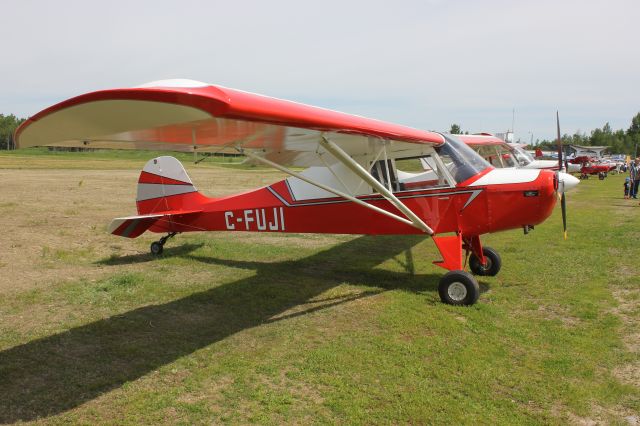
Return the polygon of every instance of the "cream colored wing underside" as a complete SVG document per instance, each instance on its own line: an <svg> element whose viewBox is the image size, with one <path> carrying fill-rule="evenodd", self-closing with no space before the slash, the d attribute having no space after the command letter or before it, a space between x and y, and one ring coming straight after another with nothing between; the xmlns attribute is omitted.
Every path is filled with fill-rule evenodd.
<svg viewBox="0 0 640 426"><path fill-rule="evenodd" d="M351 156L365 158L375 156L383 141L365 135L336 132L322 132L317 130L245 120L215 117L201 109L177 104L138 100L100 100L81 104L58 110L32 123L19 135L18 144L20 148L39 146L82 147L101 149L126 149L191 152L236 152L240 149L250 150L277 163L295 166L317 166L336 163L331 155L324 155L323 160L318 156L325 154L319 143L324 134ZM392 157L418 155L433 148L428 145L391 141L387 145L387 156Z"/></svg>

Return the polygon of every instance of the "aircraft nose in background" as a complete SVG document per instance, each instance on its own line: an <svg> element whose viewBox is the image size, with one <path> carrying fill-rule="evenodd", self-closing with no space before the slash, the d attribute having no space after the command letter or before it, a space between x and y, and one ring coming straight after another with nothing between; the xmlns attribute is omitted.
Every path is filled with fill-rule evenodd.
<svg viewBox="0 0 640 426"><path fill-rule="evenodd" d="M580 183L579 179L567 173L561 172L559 174L559 181L562 182L561 192L565 192L569 191L578 185L579 181Z"/></svg>

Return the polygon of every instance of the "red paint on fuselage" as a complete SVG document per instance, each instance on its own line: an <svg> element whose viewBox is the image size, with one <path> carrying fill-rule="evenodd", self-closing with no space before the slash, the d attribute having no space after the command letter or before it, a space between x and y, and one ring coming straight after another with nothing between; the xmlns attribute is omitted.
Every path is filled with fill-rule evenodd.
<svg viewBox="0 0 640 426"><path fill-rule="evenodd" d="M149 229L154 232L228 231L357 234L419 234L423 231L341 198L332 198L297 201L293 199L284 180L270 186L228 197L216 199L206 197L198 192L138 202L138 210L140 214L158 213L166 210L202 210L202 213L185 217L180 224L168 222L158 223ZM485 185L395 192L396 196L438 234L460 231L463 235L478 235L542 223L551 213L556 201L553 172L542 170L535 181L526 183ZM359 197L364 201L388 211L402 216L393 205L378 194Z"/></svg>

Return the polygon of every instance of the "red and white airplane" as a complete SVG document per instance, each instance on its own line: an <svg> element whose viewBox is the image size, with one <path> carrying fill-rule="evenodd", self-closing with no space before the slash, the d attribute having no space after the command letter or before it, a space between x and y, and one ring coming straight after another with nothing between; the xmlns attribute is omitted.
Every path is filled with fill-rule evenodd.
<svg viewBox="0 0 640 426"><path fill-rule="evenodd" d="M580 175L580 179L588 179L590 175L598 175L602 180L607 176L609 172L616 170L617 166L614 162L605 162L594 157L584 156L578 156L568 161L569 164L579 168Z"/></svg>
<svg viewBox="0 0 640 426"><path fill-rule="evenodd" d="M165 155L148 161L139 177L136 203L138 215L114 219L108 229L113 234L134 239L146 231L167 234L151 245L151 253L160 254L167 239L179 233L202 231L368 234L424 234L432 237L443 259L434 263L450 271L439 282L439 294L444 303L470 306L480 297L477 280L463 268L467 253L471 271L478 275L496 275L502 266L498 252L481 244L480 235L520 227L527 232L550 216L559 194L571 186L564 173L526 169L495 169L455 136L421 130L189 80L165 80L137 87L91 92L51 106L27 120L15 133L19 148L42 145L214 152L233 148L255 162L271 166L290 175L287 179L252 191L220 198L209 198L198 191L177 159ZM421 158L434 165L430 171L419 170ZM290 167L307 167L298 173Z"/></svg>
<svg viewBox="0 0 640 426"><path fill-rule="evenodd" d="M513 167L535 169L559 170L559 165L557 160L548 160L535 158L519 146L514 144L508 143L501 139L488 133L464 135L456 135L477 152L491 164L496 168ZM564 165L564 168L571 173L580 171L580 167L574 164L569 163Z"/></svg>

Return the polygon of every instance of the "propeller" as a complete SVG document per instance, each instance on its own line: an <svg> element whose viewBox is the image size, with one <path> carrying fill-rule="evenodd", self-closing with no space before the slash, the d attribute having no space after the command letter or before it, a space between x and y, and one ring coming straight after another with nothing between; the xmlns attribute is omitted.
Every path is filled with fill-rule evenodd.
<svg viewBox="0 0 640 426"><path fill-rule="evenodd" d="M558 169L557 173L558 187L560 190L560 184L562 184L562 188L561 195L559 193L560 199L562 216L563 226L563 231L564 239L567 240L567 228L566 205L566 199L565 192L564 181L560 179L564 164L563 163L563 153L561 137L559 119L559 115L558 111L556 112L557 118L557 135L558 157Z"/></svg>

